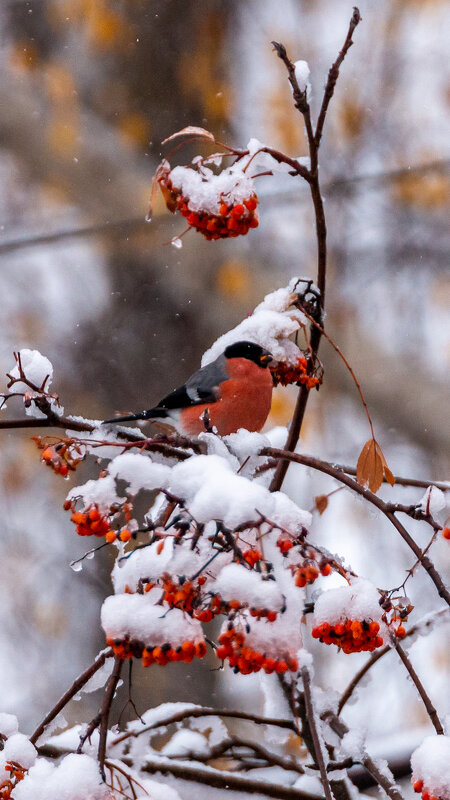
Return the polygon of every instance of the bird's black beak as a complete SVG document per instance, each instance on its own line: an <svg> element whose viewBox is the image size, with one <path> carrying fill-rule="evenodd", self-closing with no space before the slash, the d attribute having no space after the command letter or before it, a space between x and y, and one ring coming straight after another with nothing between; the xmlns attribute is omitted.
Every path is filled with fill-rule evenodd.
<svg viewBox="0 0 450 800"><path fill-rule="evenodd" d="M274 360L271 354L267 353L260 356L260 362L263 367L267 366L273 362Z"/></svg>

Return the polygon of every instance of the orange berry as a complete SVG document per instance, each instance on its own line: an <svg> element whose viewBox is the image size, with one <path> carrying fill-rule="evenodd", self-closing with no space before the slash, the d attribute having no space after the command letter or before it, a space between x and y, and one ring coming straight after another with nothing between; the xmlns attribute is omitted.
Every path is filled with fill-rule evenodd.
<svg viewBox="0 0 450 800"><path fill-rule="evenodd" d="M205 642L201 641L195 645L195 655L199 658L203 658L206 654L207 650Z"/></svg>
<svg viewBox="0 0 450 800"><path fill-rule="evenodd" d="M422 800L432 800L430 799L430 795L429 793L425 791L426 792L422 792Z"/></svg>
<svg viewBox="0 0 450 800"><path fill-rule="evenodd" d="M227 204L223 203L222 203L220 207L220 215L223 217L227 216L228 212L228 208Z"/></svg>
<svg viewBox="0 0 450 800"><path fill-rule="evenodd" d="M396 629L395 634L398 638L404 638L404 637L406 634L406 629L403 627L405 626L400 626Z"/></svg>
<svg viewBox="0 0 450 800"><path fill-rule="evenodd" d="M269 622L273 622L275 621L277 617L277 613L274 611L269 611L267 614L267 619Z"/></svg>
<svg viewBox="0 0 450 800"><path fill-rule="evenodd" d="M243 205L239 203L234 206L231 210L231 215L236 218L242 217L243 213L244 215L245 209Z"/></svg>
<svg viewBox="0 0 450 800"><path fill-rule="evenodd" d="M321 572L322 576L327 576L332 572L332 568L330 564L328 564L330 563L326 564L321 568Z"/></svg>
<svg viewBox="0 0 450 800"><path fill-rule="evenodd" d="M157 549L157 554L160 555L164 547L164 540L163 540L158 544Z"/></svg>
<svg viewBox="0 0 450 800"><path fill-rule="evenodd" d="M422 792L423 788L423 782L422 780L418 780L413 783L413 788L416 793Z"/></svg>
<svg viewBox="0 0 450 800"><path fill-rule="evenodd" d="M244 204L249 211L253 211L256 209L257 205L257 201L255 197L251 197L244 201Z"/></svg>
<svg viewBox="0 0 450 800"><path fill-rule="evenodd" d="M107 543L111 543L115 541L116 541L116 535L115 531L109 529L105 535L105 540Z"/></svg>
<svg viewBox="0 0 450 800"><path fill-rule="evenodd" d="M450 540L450 528L448 527L444 527L442 531L442 535L446 540Z"/></svg>
<svg viewBox="0 0 450 800"><path fill-rule="evenodd" d="M120 536L119 537L122 542L128 542L131 538L132 534L129 530L125 528L120 532Z"/></svg>

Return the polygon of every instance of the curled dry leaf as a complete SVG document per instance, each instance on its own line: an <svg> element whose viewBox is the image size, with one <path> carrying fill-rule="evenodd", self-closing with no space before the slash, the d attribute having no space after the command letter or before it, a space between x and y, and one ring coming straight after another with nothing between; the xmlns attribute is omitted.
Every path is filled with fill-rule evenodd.
<svg viewBox="0 0 450 800"><path fill-rule="evenodd" d="M314 498L314 501L315 507L321 516L324 513L328 506L329 501L328 499L328 495L319 495Z"/></svg>
<svg viewBox="0 0 450 800"><path fill-rule="evenodd" d="M170 136L162 141L162 145L174 140L182 136L193 136L207 139L210 141L215 142L215 138L213 134L209 131L201 127L192 126L188 126L176 132Z"/></svg>
<svg viewBox="0 0 450 800"><path fill-rule="evenodd" d="M369 488L372 492L376 493L380 487L384 477L391 486L395 485L395 479L392 473L389 469L382 451L376 440L372 438L365 443L360 454L357 464L357 479L360 484Z"/></svg>

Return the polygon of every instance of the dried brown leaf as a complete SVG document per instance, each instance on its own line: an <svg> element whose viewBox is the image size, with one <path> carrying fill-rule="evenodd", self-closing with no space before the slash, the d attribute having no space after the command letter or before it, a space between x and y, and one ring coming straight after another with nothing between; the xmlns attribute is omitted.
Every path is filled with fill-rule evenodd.
<svg viewBox="0 0 450 800"><path fill-rule="evenodd" d="M314 498L314 503L317 510L321 515L324 513L328 506L329 501L328 496L329 495L319 495Z"/></svg>
<svg viewBox="0 0 450 800"><path fill-rule="evenodd" d="M380 487L383 481L383 462L378 451L379 447L374 439L370 439L364 444L357 463L357 480L361 485L366 486L373 492L376 493Z"/></svg>
<svg viewBox="0 0 450 800"><path fill-rule="evenodd" d="M375 439L370 439L365 444L358 459L357 468L357 479L360 484L364 486L368 486L371 491L376 493L380 487L383 481L383 477L392 487L395 483L395 478L387 465L386 460L380 446Z"/></svg>
<svg viewBox="0 0 450 800"><path fill-rule="evenodd" d="M194 126L188 126L176 132L164 140L162 141L162 145L174 140L182 136L193 136L207 139L210 141L215 142L215 138L213 134L209 131L203 128Z"/></svg>

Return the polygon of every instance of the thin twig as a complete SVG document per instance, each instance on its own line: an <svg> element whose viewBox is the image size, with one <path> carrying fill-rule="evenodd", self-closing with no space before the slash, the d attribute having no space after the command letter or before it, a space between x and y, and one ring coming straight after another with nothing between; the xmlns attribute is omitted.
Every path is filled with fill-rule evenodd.
<svg viewBox="0 0 450 800"><path fill-rule="evenodd" d="M111 707L118 682L119 682L121 672L124 660L117 656L115 658L114 667L107 684L104 698L100 712L100 729L98 755L99 768L104 781L105 779L105 770L104 766L106 751L106 742L108 730L108 724Z"/></svg>
<svg viewBox="0 0 450 800"><path fill-rule="evenodd" d="M434 486L444 491L450 491L450 482L444 481L436 481L425 479L408 478L395 475L395 484L408 487L427 488ZM334 465L339 469L348 474L356 476L357 472L356 467L335 463ZM387 482L385 476L382 481Z"/></svg>
<svg viewBox="0 0 450 800"><path fill-rule="evenodd" d="M313 457L267 447L260 450L260 455L265 455L305 465L329 475L347 486L380 510L391 522L408 545L429 575L436 587L440 596L450 605L450 593L447 589L441 577L428 556L424 554L413 538L391 510L391 504L385 502L367 488L362 486L355 480L340 469L329 463Z"/></svg>
<svg viewBox="0 0 450 800"><path fill-rule="evenodd" d="M75 680L71 686L60 699L56 705L48 713L30 737L31 744L35 744L46 728L64 708L67 704L83 687L89 680L103 665L107 659L113 655L113 651L110 648L99 655L91 665Z"/></svg>
<svg viewBox="0 0 450 800"><path fill-rule="evenodd" d="M339 69L348 51L353 44L352 37L355 29L361 20L359 9L355 7L351 18L347 35L343 46L336 60L329 71L328 78L317 123L315 135L315 142L317 149L319 148L326 116L329 104L334 93L335 86L339 75Z"/></svg>
<svg viewBox="0 0 450 800"><path fill-rule="evenodd" d="M315 761L319 767L321 779L325 795L328 800L334 800L329 781L323 755L321 743L318 733L316 724L314 707L312 698L311 683L309 671L307 667L303 667L301 673L303 681L304 697L308 721L314 747L314 751Z"/></svg>
<svg viewBox="0 0 450 800"><path fill-rule="evenodd" d="M438 735L443 735L444 731L435 707L433 705L410 660L406 653L397 641L394 646L400 658L407 670L423 702L432 723Z"/></svg>

